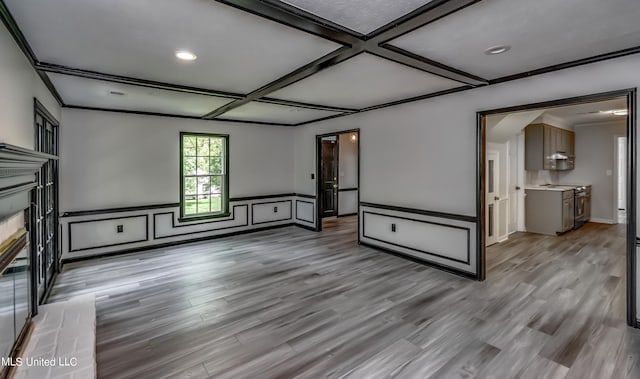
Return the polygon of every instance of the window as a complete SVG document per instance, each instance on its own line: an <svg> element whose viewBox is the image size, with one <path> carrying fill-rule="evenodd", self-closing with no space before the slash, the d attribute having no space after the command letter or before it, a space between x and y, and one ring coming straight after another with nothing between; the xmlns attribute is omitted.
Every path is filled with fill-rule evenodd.
<svg viewBox="0 0 640 379"><path fill-rule="evenodd" d="M181 185L181 218L195 218L224 216L228 215L228 151L229 139L228 135L189 133L180 133L181 165L180 169Z"/></svg>

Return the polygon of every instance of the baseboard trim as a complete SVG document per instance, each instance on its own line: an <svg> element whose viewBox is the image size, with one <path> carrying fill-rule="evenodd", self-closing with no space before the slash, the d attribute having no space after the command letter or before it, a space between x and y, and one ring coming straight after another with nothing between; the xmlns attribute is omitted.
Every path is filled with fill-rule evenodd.
<svg viewBox="0 0 640 379"><path fill-rule="evenodd" d="M591 219L590 217L589 222L607 224L616 224L616 222L614 220L610 219L592 218Z"/></svg>
<svg viewBox="0 0 640 379"><path fill-rule="evenodd" d="M356 216L359 214L356 212L352 213L349 213L336 216L338 217L345 217Z"/></svg>
<svg viewBox="0 0 640 379"><path fill-rule="evenodd" d="M304 226L291 223L284 224L265 227L239 231L235 232L184 240L158 244L135 248L126 249L98 254L79 257L65 258L61 259L61 264L63 265L76 262L104 258L135 253L151 250L158 249L191 243L201 242L211 240L227 237L229 237L275 229L292 226L297 226L302 227Z"/></svg>
<svg viewBox="0 0 640 379"><path fill-rule="evenodd" d="M432 262L419 259L413 256L397 251L375 245L365 242L360 241L360 245L368 247L389 254L418 263L423 265L428 266L459 276L469 279L478 280L478 276L467 272Z"/></svg>

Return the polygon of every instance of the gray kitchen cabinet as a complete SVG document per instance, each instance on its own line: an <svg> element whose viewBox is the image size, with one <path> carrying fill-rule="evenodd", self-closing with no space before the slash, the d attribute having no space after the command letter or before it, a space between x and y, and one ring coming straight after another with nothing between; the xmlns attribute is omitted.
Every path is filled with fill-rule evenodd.
<svg viewBox="0 0 640 379"><path fill-rule="evenodd" d="M550 125L539 123L541 124L530 124L525 129L525 169L534 171L541 170L572 170L574 167L575 136L574 132L554 127Z"/></svg>
<svg viewBox="0 0 640 379"><path fill-rule="evenodd" d="M574 194L573 190L564 190L541 188L526 188L525 207L525 225L527 232L554 235L574 229Z"/></svg>

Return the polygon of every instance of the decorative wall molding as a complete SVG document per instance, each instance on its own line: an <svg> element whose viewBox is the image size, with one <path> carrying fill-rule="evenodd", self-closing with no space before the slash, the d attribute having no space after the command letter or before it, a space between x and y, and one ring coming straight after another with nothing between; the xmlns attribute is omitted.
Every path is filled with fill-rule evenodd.
<svg viewBox="0 0 640 379"><path fill-rule="evenodd" d="M396 216L387 214L364 211L362 219L362 235L363 237L390 245L414 251L426 255L440 258L454 262L466 264L470 264L470 250L471 246L470 233L470 228L429 221L422 220L414 218ZM466 252L466 260L456 259L451 257L417 248L412 247L401 244L388 241L368 235L366 225L367 215L372 215L381 216L397 220L402 220L426 224L434 225L442 227L462 230L466 232L466 243L467 247Z"/></svg>
<svg viewBox="0 0 640 379"><path fill-rule="evenodd" d="M251 205L251 225L257 225L270 223L275 222L291 220L293 216L292 200L285 200L283 201L276 201L253 203ZM270 205L273 204L274 208L274 213L278 215L281 214L279 207L279 205L286 204L288 205L288 214L283 217L257 222L255 220L256 209L254 208L257 206L266 205Z"/></svg>
<svg viewBox="0 0 640 379"><path fill-rule="evenodd" d="M316 196L315 195L301 194L296 193L295 196L297 197L313 199L316 199Z"/></svg>
<svg viewBox="0 0 640 379"><path fill-rule="evenodd" d="M0 178L25 175L31 174L35 174L41 167L45 163L50 159L58 160L57 156L39 152L24 148L4 143L0 143Z"/></svg>
<svg viewBox="0 0 640 379"><path fill-rule="evenodd" d="M294 202L305 202L314 216L315 212L315 201L306 200L292 193L230 198L231 214L227 217L208 220L180 221L179 216L179 203L155 204L64 212L61 221L63 233L62 238L62 261L66 262L144 250L247 233L279 227L295 225L315 231L315 222L304 220L296 220ZM87 230L95 235L96 245L91 245L91 236L82 235L77 229L79 225L90 225ZM119 225L125 226L120 234L116 230ZM277 212L273 212L273 207L278 207Z"/></svg>
<svg viewBox="0 0 640 379"><path fill-rule="evenodd" d="M35 151L4 143L0 143L0 220L29 208L30 203L29 198L29 193L36 185L36 179L35 174L40 170L41 166L51 159L57 160L59 157Z"/></svg>
<svg viewBox="0 0 640 379"><path fill-rule="evenodd" d="M141 242L145 242L149 240L149 216L145 214L143 215L137 215L120 217L116 217L97 219L70 222L67 224L69 240L69 252L77 252L97 249L131 244ZM95 223L99 223L107 221L119 221L129 219L134 219L136 218L144 218L145 234L145 239L131 240L123 242L103 244L104 245L94 245L77 248L73 247L74 238L73 237L73 225Z"/></svg>
<svg viewBox="0 0 640 379"><path fill-rule="evenodd" d="M477 218L473 216L462 215L442 212L411 208L380 204L365 202L360 202L360 205L366 207L397 211L400 212L410 213L436 217L441 218L464 221L469 222L476 222Z"/></svg>
<svg viewBox="0 0 640 379"><path fill-rule="evenodd" d="M164 204L160 204L137 206L111 208L91 210L79 211L74 211L66 212L62 213L60 217L76 217L92 215L106 214L127 212L131 212L147 210L163 208L169 208L178 207L180 203L168 203Z"/></svg>
<svg viewBox="0 0 640 379"><path fill-rule="evenodd" d="M315 222L315 202L314 202L303 200L296 199L295 213L295 217L296 221L301 221L305 223L312 224L316 223ZM299 205L301 204L308 204L312 207L313 207L311 214L312 215L311 219L308 219L299 217Z"/></svg>
<svg viewBox="0 0 640 379"><path fill-rule="evenodd" d="M457 215L410 208L361 202L358 216L360 220L359 240L361 244L376 248L454 273L467 277L473 277L477 280L475 243L476 235L476 225L475 218L461 215Z"/></svg>
<svg viewBox="0 0 640 379"><path fill-rule="evenodd" d="M212 221L182 222L177 219L179 212L175 211L156 213L153 214L153 228L154 232L153 237L154 240L164 239L184 236L205 233L208 231L218 231L249 226L249 208L248 204L243 204L239 205L232 205L232 210L230 218L217 219ZM190 228L205 225L213 227L209 230L194 230L181 233L165 235L159 235L157 226L158 226L157 216L170 215L172 220L171 229ZM241 224L228 226L231 221L236 221L236 217L239 213L238 208L244 209L244 211L240 211L244 216L244 220ZM224 226L215 227L217 225L224 225Z"/></svg>

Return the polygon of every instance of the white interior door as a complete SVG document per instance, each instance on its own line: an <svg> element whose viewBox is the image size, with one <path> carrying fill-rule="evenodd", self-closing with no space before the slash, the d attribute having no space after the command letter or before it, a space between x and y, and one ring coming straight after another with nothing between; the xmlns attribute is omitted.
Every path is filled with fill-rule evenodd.
<svg viewBox="0 0 640 379"><path fill-rule="evenodd" d="M499 209L499 173L500 169L499 164L499 151L487 150L486 161L486 208L485 212L486 218L485 222L486 244L488 246L498 242L498 215L500 214Z"/></svg>
<svg viewBox="0 0 640 379"><path fill-rule="evenodd" d="M618 147L617 150L617 185L617 210L626 210L626 151L627 137L618 137L617 140Z"/></svg>
<svg viewBox="0 0 640 379"><path fill-rule="evenodd" d="M517 231L524 232L526 231L525 224L525 195L526 197L525 188L526 178L525 167L525 138L524 133L520 133L516 138L518 147L517 158L516 199Z"/></svg>
<svg viewBox="0 0 640 379"><path fill-rule="evenodd" d="M509 203L509 211L508 232L509 234L517 231L517 224L518 220L517 215L517 193L516 188L518 185L518 163L518 154L517 137L514 137L508 144L508 157L507 161L508 167L508 181L507 188Z"/></svg>

